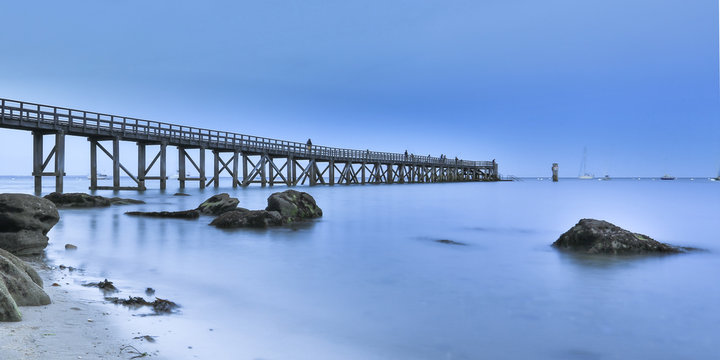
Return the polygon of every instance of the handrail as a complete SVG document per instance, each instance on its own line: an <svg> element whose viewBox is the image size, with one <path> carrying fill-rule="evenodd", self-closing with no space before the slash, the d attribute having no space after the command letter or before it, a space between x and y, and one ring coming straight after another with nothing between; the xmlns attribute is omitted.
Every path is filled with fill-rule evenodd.
<svg viewBox="0 0 720 360"><path fill-rule="evenodd" d="M168 140L201 142L211 146L224 146L240 149L271 150L304 156L317 156L369 162L399 162L434 165L453 165L461 167L495 167L495 161L472 161L384 152L329 147L317 145L308 145L303 143L195 127L89 111L0 98L1 118L4 123L7 116L36 121L38 127L41 123L75 128L79 127L90 135L90 131L108 131L125 135L141 135L161 137Z"/></svg>

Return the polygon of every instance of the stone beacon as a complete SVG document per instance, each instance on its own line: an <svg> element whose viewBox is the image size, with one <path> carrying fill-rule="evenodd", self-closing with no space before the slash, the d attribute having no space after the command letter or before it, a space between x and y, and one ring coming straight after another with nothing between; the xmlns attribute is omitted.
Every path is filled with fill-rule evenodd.
<svg viewBox="0 0 720 360"><path fill-rule="evenodd" d="M146 190L146 180L158 180L160 189L165 189L168 177L166 169L168 145L177 147L178 159L178 178L180 189L189 181L198 181L200 189L210 185L219 186L220 175L225 172L231 176L233 187L258 183L264 186L278 183L290 186L302 185L369 184L386 184L489 181L499 181L498 164L494 161L474 161L408 154L337 148L313 145L310 140L306 143L288 141L146 120L0 98L0 128L6 128L31 131L33 135L33 172L36 194L42 191L42 177L47 176L55 177L55 192L62 193L65 173L65 135L86 137L90 144L90 190ZM137 144L137 170L135 174L120 162L120 141L131 141ZM99 186L97 168L98 150L112 161L112 186ZM206 178L205 151L210 149L214 158L213 177ZM43 150L44 135L54 136L55 145L46 156ZM132 186L121 186L121 175L132 179ZM150 153L151 160L148 165L146 154L152 145L157 150ZM159 175L149 176L150 171L157 164ZM197 175L192 177L185 169L192 169ZM195 161L191 155L197 149ZM52 171L45 170L52 163ZM187 161L192 166L186 168Z"/></svg>
<svg viewBox="0 0 720 360"><path fill-rule="evenodd" d="M553 163L552 168L552 181L554 182L558 182L558 172L559 168L558 163Z"/></svg>

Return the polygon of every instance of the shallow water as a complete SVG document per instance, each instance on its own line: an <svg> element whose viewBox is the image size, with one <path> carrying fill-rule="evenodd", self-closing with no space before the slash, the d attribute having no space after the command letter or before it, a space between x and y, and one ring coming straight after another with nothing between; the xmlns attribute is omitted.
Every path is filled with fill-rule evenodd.
<svg viewBox="0 0 720 360"><path fill-rule="evenodd" d="M51 231L47 257L53 262L81 268L86 282L108 277L123 291L118 296L143 295L146 287L156 288L158 297L171 299L182 305L180 313L167 316L136 316L148 311L116 308L123 315L116 320L130 331L157 336L157 343L143 345L169 358L264 359L651 359L711 358L717 355L720 336L720 236L717 227L720 181L679 179L675 181L638 180L584 181L563 178L560 183L530 180L520 182L297 187L313 195L326 214L320 220L291 228L224 231L208 226L211 217L189 220L136 218L122 214L129 210L182 210L193 208L216 192L228 192L248 208L265 208L267 196L286 187L233 189L186 189L188 197L171 197L176 190L119 193L121 197L144 199L148 205L117 206L103 209L61 210L61 222ZM563 254L548 246L582 217L599 218L670 244L702 248L708 250L673 256L606 257ZM32 192L31 178L0 178L1 192ZM83 178L66 178L66 191L86 191L89 182ZM81 296L102 300L98 291L73 285ZM440 238L460 242L466 246L437 243ZM66 242L78 245L78 251L65 251Z"/></svg>

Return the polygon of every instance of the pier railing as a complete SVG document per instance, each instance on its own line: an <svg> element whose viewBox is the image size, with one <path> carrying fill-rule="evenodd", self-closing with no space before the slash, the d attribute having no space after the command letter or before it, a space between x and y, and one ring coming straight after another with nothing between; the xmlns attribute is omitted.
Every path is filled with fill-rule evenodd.
<svg viewBox="0 0 720 360"><path fill-rule="evenodd" d="M101 135L110 135L135 140L142 139L163 141L171 145L184 145L191 143L208 148L242 149L246 151L279 153L301 157L322 157L357 161L374 162L412 163L432 165L467 167L491 167L495 164L490 161L477 161L459 160L410 154L339 148L316 145L308 145L304 143L201 128L102 113L0 98L0 124L7 124L32 129L42 129L47 128L64 129L68 132L86 136Z"/></svg>

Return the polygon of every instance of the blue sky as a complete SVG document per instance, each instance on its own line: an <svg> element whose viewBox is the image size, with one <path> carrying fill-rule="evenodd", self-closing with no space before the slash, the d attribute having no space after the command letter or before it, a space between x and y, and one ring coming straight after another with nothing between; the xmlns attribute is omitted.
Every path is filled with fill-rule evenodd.
<svg viewBox="0 0 720 360"><path fill-rule="evenodd" d="M669 0L423 1L118 1L15 1L0 5L1 20L0 97L32 101L304 142L309 136L319 145L438 155L478 160L498 159L501 173L522 176L548 175L551 163L559 162L562 176L577 176L584 146L588 148L588 169L597 175L626 176L716 176L720 165L720 100L718 80L718 2ZM30 133L0 129L0 173L30 175ZM78 155L66 165L68 174L88 174L87 143L84 139L68 140L68 151ZM125 144L129 168L135 156Z"/></svg>

